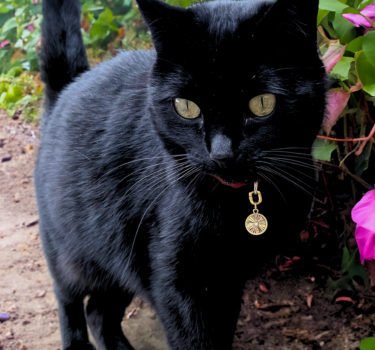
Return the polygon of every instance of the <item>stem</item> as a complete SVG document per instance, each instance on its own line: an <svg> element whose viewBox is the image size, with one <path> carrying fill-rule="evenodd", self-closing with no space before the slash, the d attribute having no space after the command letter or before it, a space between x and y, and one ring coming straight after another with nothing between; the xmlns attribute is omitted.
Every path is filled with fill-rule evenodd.
<svg viewBox="0 0 375 350"><path fill-rule="evenodd" d="M350 172L348 168L343 164L345 167L341 167L337 165L325 161L321 161L320 159L319 163L325 164L325 165L338 168L349 175L355 180L369 190L373 190L374 188L360 177Z"/></svg>
<svg viewBox="0 0 375 350"><path fill-rule="evenodd" d="M375 123L370 133L367 137L358 138L348 139L340 139L328 137L320 135L317 135L317 138L325 139L335 141L350 142L367 141L363 143L366 143L375 133Z"/></svg>

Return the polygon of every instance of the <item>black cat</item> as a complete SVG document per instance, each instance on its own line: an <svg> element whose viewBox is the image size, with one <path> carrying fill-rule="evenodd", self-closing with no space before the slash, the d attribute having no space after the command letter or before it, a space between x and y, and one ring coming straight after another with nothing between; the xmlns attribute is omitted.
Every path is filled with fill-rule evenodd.
<svg viewBox="0 0 375 350"><path fill-rule="evenodd" d="M311 206L311 199L304 192L311 193L315 185L315 175L310 150L324 116L327 77L317 49L316 19L318 8L318 0L240 1L216 1L193 5L187 9L173 7L157 0L138 0L139 8L150 30L156 50L122 53L90 70L80 32L80 6L78 0L43 0L43 24L41 71L46 93L46 110L43 116L43 135L35 175L36 190L40 216L40 231L58 302L63 349L92 349L87 336L87 323L101 349L132 349L119 326L125 310L134 295L139 295L152 305L162 322L170 348L176 350L230 349L238 317L245 280L268 258L290 244L302 227ZM249 235L244 221L254 208L248 200L256 180L264 200L257 209L268 219L269 227L263 235ZM90 298L84 311L83 300L88 294Z"/></svg>

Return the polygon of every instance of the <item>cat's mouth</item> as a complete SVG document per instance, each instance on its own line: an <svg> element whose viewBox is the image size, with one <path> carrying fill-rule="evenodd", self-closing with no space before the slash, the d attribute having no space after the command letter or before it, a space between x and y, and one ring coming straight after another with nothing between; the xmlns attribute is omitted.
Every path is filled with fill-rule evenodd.
<svg viewBox="0 0 375 350"><path fill-rule="evenodd" d="M220 176L212 175L217 179L223 184L229 186L233 188L238 188L249 184L245 183L229 182L228 182L219 177Z"/></svg>

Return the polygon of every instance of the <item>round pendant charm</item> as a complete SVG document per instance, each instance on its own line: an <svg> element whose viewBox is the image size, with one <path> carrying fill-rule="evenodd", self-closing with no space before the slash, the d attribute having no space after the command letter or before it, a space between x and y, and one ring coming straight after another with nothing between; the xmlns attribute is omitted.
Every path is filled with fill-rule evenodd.
<svg viewBox="0 0 375 350"><path fill-rule="evenodd" d="M259 235L263 234L266 230L268 226L268 223L266 218L262 215L258 213L254 213L250 215L249 215L245 222L245 226L248 232L253 235Z"/></svg>

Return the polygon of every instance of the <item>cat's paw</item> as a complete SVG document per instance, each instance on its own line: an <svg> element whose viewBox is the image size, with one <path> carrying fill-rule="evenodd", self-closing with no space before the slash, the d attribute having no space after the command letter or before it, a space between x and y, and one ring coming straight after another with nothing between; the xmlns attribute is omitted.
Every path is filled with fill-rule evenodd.
<svg viewBox="0 0 375 350"><path fill-rule="evenodd" d="M96 349L91 343L81 342L75 342L75 343L66 348L63 349L65 350L96 350Z"/></svg>

